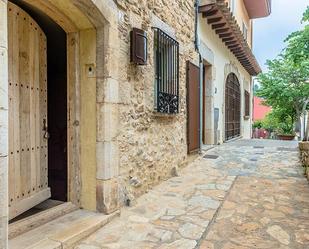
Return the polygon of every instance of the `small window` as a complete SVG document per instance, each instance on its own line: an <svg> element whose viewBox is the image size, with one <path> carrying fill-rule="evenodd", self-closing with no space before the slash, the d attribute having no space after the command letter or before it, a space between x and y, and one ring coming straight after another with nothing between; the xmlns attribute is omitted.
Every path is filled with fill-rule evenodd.
<svg viewBox="0 0 309 249"><path fill-rule="evenodd" d="M248 30L246 25L244 24L246 23L243 23L242 28L244 39L247 40L248 34Z"/></svg>
<svg viewBox="0 0 309 249"><path fill-rule="evenodd" d="M229 0L229 5L230 11L234 14L235 14L235 10L236 4L235 0Z"/></svg>
<svg viewBox="0 0 309 249"><path fill-rule="evenodd" d="M248 117L250 116L250 95L248 91L245 91L245 116Z"/></svg>
<svg viewBox="0 0 309 249"><path fill-rule="evenodd" d="M155 104L155 110L158 112L171 114L178 113L179 109L179 43L171 37L158 28L154 28L154 52L155 74L154 94Z"/></svg>

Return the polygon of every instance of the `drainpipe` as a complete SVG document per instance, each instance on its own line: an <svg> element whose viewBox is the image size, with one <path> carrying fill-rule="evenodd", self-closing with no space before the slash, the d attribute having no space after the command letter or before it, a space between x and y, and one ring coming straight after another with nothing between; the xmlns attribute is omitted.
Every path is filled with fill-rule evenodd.
<svg viewBox="0 0 309 249"><path fill-rule="evenodd" d="M198 32L199 28L198 23L199 12L198 11L200 1L199 0L195 0L195 48L199 55L199 73L200 71L199 78L199 85L200 83L199 92L200 96L199 113L200 119L199 117L200 122L199 127L199 153L203 152L202 151L202 144L203 138L202 140L203 128L203 119L202 121L203 113L203 61L200 52L200 44Z"/></svg>
<svg viewBox="0 0 309 249"><path fill-rule="evenodd" d="M195 42L195 48L198 53L199 53L199 43L198 28L198 12L199 4L199 0L195 0L195 39L194 44Z"/></svg>
<svg viewBox="0 0 309 249"><path fill-rule="evenodd" d="M203 95L203 61L201 55L199 55L199 61L200 75L199 79L200 85L200 119L199 140L200 138L200 153L202 153L203 137L202 138L203 134L203 100L204 96Z"/></svg>

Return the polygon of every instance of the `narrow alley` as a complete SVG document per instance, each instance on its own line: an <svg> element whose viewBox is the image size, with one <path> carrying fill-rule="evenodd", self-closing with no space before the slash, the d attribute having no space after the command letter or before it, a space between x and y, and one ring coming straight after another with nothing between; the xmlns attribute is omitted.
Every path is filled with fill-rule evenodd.
<svg viewBox="0 0 309 249"><path fill-rule="evenodd" d="M309 242L309 192L308 183L302 172L302 168L298 162L298 155L297 142L291 142L268 140L239 140L218 146L203 153L203 157L199 158L179 172L179 176L172 178L156 187L148 193L138 199L132 207L121 209L121 216L99 230L81 243L77 248L81 249L116 248L175 248L179 249L202 248L206 249L217 248L308 248Z"/></svg>

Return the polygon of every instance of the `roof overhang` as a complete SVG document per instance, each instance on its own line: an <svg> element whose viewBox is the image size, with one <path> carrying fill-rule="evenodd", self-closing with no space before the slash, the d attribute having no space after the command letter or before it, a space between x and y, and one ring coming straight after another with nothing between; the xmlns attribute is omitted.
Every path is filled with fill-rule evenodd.
<svg viewBox="0 0 309 249"><path fill-rule="evenodd" d="M244 2L249 18L252 19L265 17L270 15L271 11L271 0L244 0Z"/></svg>
<svg viewBox="0 0 309 249"><path fill-rule="evenodd" d="M261 69L247 42L244 38L239 26L235 18L231 13L224 0L218 0L208 4L203 5L199 7L199 11L208 23L226 46L235 56L241 64L250 75L254 76L258 75L261 71Z"/></svg>

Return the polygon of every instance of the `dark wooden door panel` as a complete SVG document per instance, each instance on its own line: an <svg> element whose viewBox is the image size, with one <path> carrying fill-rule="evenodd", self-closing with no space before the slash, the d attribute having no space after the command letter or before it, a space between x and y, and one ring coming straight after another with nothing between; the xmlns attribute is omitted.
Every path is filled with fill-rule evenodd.
<svg viewBox="0 0 309 249"><path fill-rule="evenodd" d="M200 102L199 69L200 68L188 61L187 64L187 132L188 154L197 151L200 147L199 130L200 132Z"/></svg>

